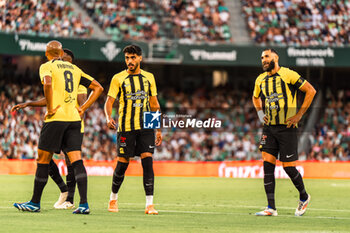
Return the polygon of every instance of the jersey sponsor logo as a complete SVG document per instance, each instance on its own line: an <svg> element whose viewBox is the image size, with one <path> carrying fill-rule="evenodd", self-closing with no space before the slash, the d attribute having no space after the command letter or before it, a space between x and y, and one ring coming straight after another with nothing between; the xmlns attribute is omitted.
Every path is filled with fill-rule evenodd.
<svg viewBox="0 0 350 233"><path fill-rule="evenodd" d="M295 155L293 154L289 155L286 155L286 158L290 158Z"/></svg>
<svg viewBox="0 0 350 233"><path fill-rule="evenodd" d="M145 129L156 129L160 128L161 122L161 114L158 110L157 112L144 112L144 120L143 125Z"/></svg>
<svg viewBox="0 0 350 233"><path fill-rule="evenodd" d="M133 105L131 106L136 107L141 107L142 108L143 107L143 103L133 103Z"/></svg>
<svg viewBox="0 0 350 233"><path fill-rule="evenodd" d="M74 98L71 97L73 96L68 96L70 97L65 98L64 102L66 103L70 103L75 102L76 99Z"/></svg>
<svg viewBox="0 0 350 233"><path fill-rule="evenodd" d="M122 147L126 147L126 137L120 137L120 146ZM122 148L121 147L121 149L122 149Z"/></svg>
<svg viewBox="0 0 350 233"><path fill-rule="evenodd" d="M144 91L143 90L139 90L134 93L128 93L126 94L126 98L129 100L143 100L147 98L148 98L148 94Z"/></svg>

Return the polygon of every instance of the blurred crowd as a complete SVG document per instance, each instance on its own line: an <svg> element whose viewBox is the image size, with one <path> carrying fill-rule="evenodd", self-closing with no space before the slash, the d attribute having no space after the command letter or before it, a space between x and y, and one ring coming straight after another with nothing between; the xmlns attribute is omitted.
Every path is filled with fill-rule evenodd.
<svg viewBox="0 0 350 233"><path fill-rule="evenodd" d="M158 38L159 25L155 16L156 12L153 6L155 4L150 0L131 1L125 0L113 0L109 1L93 0L76 0L85 9L91 18L109 35L115 40L149 40Z"/></svg>
<svg viewBox="0 0 350 233"><path fill-rule="evenodd" d="M125 40L141 40L146 41L164 39L178 39L184 43L220 41L233 41L228 24L230 13L223 0L196 0L192 1L184 0L93 0L75 0L88 14L90 18L84 19L74 11L69 0L24 0L18 1L10 0L0 5L0 31L9 32L47 37L78 37L82 38L91 37L93 30L90 20L98 24L101 29L114 40L118 41Z"/></svg>
<svg viewBox="0 0 350 233"><path fill-rule="evenodd" d="M197 118L203 120L211 119L221 120L221 129L195 129L191 128L183 129L178 129L174 127L164 128L163 133L164 139L162 145L156 149L154 156L156 160L208 161L237 160L244 160L257 159L259 155L257 145L259 138L257 131L260 127L249 99L249 93L240 91L229 92L222 88L208 92L203 89L198 89L192 94L178 93L170 89L159 94L159 101L167 118L173 121ZM42 98L42 91L40 85L35 86L14 84L8 84L1 80L0 99L0 158L27 159L35 158L39 135L42 124L45 108L27 108L11 113L11 107L18 103ZM115 158L117 153L116 142L117 136L115 131L107 129L103 111L104 98L100 98L85 114L85 129L82 153L85 159L104 160L111 160ZM237 104L240 98L246 100L244 110L241 103ZM116 118L117 109L114 109L112 116Z"/></svg>
<svg viewBox="0 0 350 233"><path fill-rule="evenodd" d="M173 121L194 118L203 120L210 119L221 121L221 128L194 129L190 128L181 129L174 127L163 128L163 144L155 149L154 160L203 161L251 160L260 159L258 148L261 132L261 126L257 119L256 114L249 97L251 93L244 91L228 91L223 88L208 91L204 89L198 89L191 95L177 92L171 89L159 93L159 101L163 109L164 119L169 119ZM12 84L6 84L1 80L0 101L0 158L23 159L31 159L37 157L37 146L45 108L27 108L14 113L10 111L11 107L18 103L33 99L42 98L42 91L39 85L35 86ZM346 161L350 159L350 91L339 91L336 98L328 94L327 107L315 128L308 136L312 146L307 153L303 152L299 155L301 160L336 161ZM85 114L85 130L82 151L84 159L103 160L113 160L117 154L116 142L117 136L115 131L107 129L103 115L103 108L104 98L100 98L99 102L94 104ZM117 110L113 109L113 116L115 119ZM63 155L55 155L57 159Z"/></svg>
<svg viewBox="0 0 350 233"><path fill-rule="evenodd" d="M195 0L191 1L181 0L161 0L160 2L163 9L171 16L163 18L165 24L172 28L173 34L180 39L180 42L185 43L221 41L232 41L232 38L228 24L230 17L230 13L223 0Z"/></svg>
<svg viewBox="0 0 350 233"><path fill-rule="evenodd" d="M205 161L256 160L261 157L258 147L262 128L252 104L250 91L236 90L229 90L224 87L209 90L200 87L190 94L178 92L171 88L164 88L158 97L167 127L162 129L163 135L163 144L155 149L154 160ZM41 85L15 84L7 83L2 79L0 86L0 158L19 159L31 159L37 157L37 145L45 111L45 108L28 108L11 113L11 107L18 103L43 98ZM311 147L309 151L300 153L300 160L337 161L345 161L350 160L350 91L339 91L335 96L327 94L327 107L321 111L320 119L308 137ZM85 113L85 130L82 151L84 159L103 160L114 160L117 154L117 132L108 129L105 122L103 110L105 95ZM175 127L168 124L169 120L176 121L196 118L204 121L208 119L214 121L221 120L221 128L204 128L200 129ZM112 116L116 119L117 110L115 105ZM58 158L62 158L62 155L54 155Z"/></svg>
<svg viewBox="0 0 350 233"><path fill-rule="evenodd" d="M45 37L51 36L55 37L59 36L64 37L90 37L93 31L91 26L88 20L82 20L81 16L74 14L73 10L68 0L23 0L19 1L11 0L6 0L4 4L0 5L0 31L9 32L13 32L22 34L35 35Z"/></svg>
<svg viewBox="0 0 350 233"><path fill-rule="evenodd" d="M309 139L311 142L312 147L310 152L307 157L307 159L312 160L335 161L339 160L342 161L346 161L350 160L350 90L339 90L337 93L333 94L328 90L326 96L326 106L325 110Z"/></svg>
<svg viewBox="0 0 350 233"><path fill-rule="evenodd" d="M342 0L336 1L308 0L242 0L242 11L245 16L250 33L250 37L258 44L269 44L299 46L328 46L332 45L341 46L349 44L350 34L349 26L350 14L350 5L349 1Z"/></svg>

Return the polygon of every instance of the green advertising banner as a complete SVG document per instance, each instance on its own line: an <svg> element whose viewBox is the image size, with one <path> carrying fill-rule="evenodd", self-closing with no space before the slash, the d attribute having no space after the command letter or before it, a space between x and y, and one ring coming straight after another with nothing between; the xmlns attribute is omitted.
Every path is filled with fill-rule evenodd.
<svg viewBox="0 0 350 233"><path fill-rule="evenodd" d="M210 65L241 66L261 66L260 56L264 48L256 46L230 46L226 45L216 46L209 46L211 45L203 46L179 45L178 47L183 59L183 64ZM279 53L279 62L281 65L294 66L305 66L328 67L350 67L350 48L312 47L307 48L301 47L272 47Z"/></svg>
<svg viewBox="0 0 350 233"><path fill-rule="evenodd" d="M261 66L260 58L263 47L255 46L214 45L191 45L177 44L176 51L169 51L169 53L175 52L176 57L168 57L165 52L164 58L153 59L152 54L154 54L152 43L136 42L117 42L109 40L83 39L59 38L48 38L23 35L10 34L0 33L0 54L17 55L35 55L44 56L45 48L48 41L55 39L59 40L65 48L71 49L74 53L77 59L102 61L112 62L111 61L123 62L124 58L122 50L125 46L132 43L137 44L142 48L145 61L152 62L168 63L190 65L255 66ZM279 54L279 64L292 67L299 66L330 67L350 67L350 47L339 48L325 47L273 47Z"/></svg>
<svg viewBox="0 0 350 233"><path fill-rule="evenodd" d="M57 40L61 42L64 48L67 48L73 51L76 58L79 59L89 60L110 61L124 61L124 57L122 51L125 46L132 43L126 41L120 42L86 39L53 38L37 37L24 35L20 35L0 33L0 54L17 55L36 55L43 56L46 48L46 43L52 40ZM144 56L147 56L148 52L148 48L147 44L143 43L136 43L142 48Z"/></svg>

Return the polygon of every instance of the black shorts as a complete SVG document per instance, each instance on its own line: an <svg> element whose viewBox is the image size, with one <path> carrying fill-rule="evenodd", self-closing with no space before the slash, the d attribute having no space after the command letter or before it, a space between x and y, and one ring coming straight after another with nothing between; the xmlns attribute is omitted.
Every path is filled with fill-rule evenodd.
<svg viewBox="0 0 350 233"><path fill-rule="evenodd" d="M118 152L118 156L121 157L127 158L141 155L141 153L148 152L153 154L154 153L155 141L155 134L153 129L143 129L141 130L136 130L125 132L118 132L117 138Z"/></svg>
<svg viewBox="0 0 350 233"><path fill-rule="evenodd" d="M40 135L39 141L38 148L42 150L56 153L60 153L61 150L67 153L71 151L80 151L82 143L83 137L83 133L81 133L81 121L69 122L54 121L52 122L48 122L43 125Z"/></svg>
<svg viewBox="0 0 350 233"><path fill-rule="evenodd" d="M297 128L287 128L286 125L275 125L271 126L264 126L262 135L259 148L260 150L268 153L273 155L278 159L279 154L279 160L283 162L290 162L298 160L298 147Z"/></svg>

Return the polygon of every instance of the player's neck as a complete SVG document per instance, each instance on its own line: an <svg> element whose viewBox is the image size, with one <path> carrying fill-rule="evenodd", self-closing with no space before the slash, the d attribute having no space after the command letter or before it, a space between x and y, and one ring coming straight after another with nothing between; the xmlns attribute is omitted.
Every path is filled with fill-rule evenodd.
<svg viewBox="0 0 350 233"><path fill-rule="evenodd" d="M62 58L58 56L53 57L49 56L51 57L47 57L49 61L54 60L59 60Z"/></svg>
<svg viewBox="0 0 350 233"><path fill-rule="evenodd" d="M269 72L268 73L269 76L273 76L275 74L280 70L280 66L277 64L276 64L274 69Z"/></svg>

